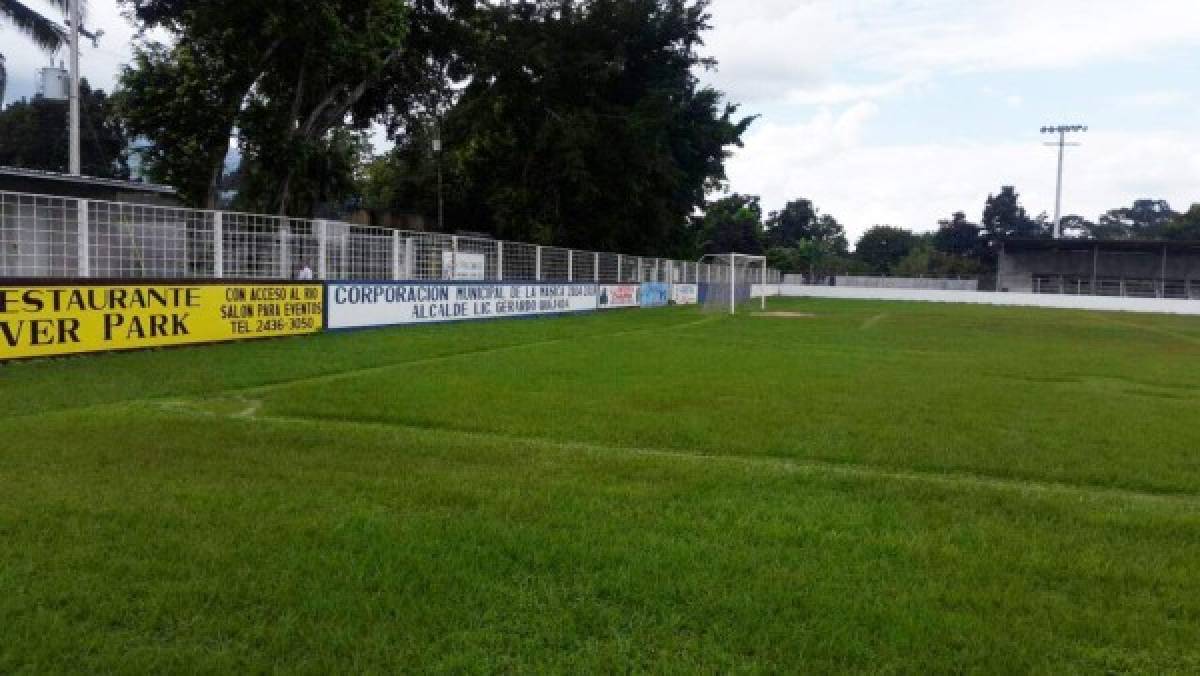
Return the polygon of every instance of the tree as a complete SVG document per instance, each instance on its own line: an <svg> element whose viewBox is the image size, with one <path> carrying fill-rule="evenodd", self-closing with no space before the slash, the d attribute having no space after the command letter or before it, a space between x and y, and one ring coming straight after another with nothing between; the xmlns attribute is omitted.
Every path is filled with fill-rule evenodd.
<svg viewBox="0 0 1200 676"><path fill-rule="evenodd" d="M881 274L889 274L896 263L909 254L919 240L911 231L891 226L874 226L866 231L858 240L855 250L855 256L869 265L874 273Z"/></svg>
<svg viewBox="0 0 1200 676"><path fill-rule="evenodd" d="M816 226L818 219L818 212L810 200L801 198L788 202L782 210L771 212L767 220L766 225L769 241L776 246L788 247L793 246L802 239L810 238Z"/></svg>
<svg viewBox="0 0 1200 676"><path fill-rule="evenodd" d="M959 211L954 213L950 218L939 221L939 227L933 236L932 243L935 250L948 254L972 258L984 258L987 243L982 239L982 230L979 225L969 222L963 212Z"/></svg>
<svg viewBox="0 0 1200 676"><path fill-rule="evenodd" d="M1111 239L1115 237L1100 236L1106 234L1105 229L1081 215L1069 214L1061 217L1061 229L1063 237L1081 239Z"/></svg>
<svg viewBox="0 0 1200 676"><path fill-rule="evenodd" d="M18 31L26 35L42 50L51 53L59 49L67 41L67 36L63 28L57 23L45 17L25 3L18 0L0 0L0 19L6 19L16 27ZM0 53L0 104L3 104L7 81L7 74L4 55ZM68 0L47 0L66 12Z"/></svg>
<svg viewBox="0 0 1200 676"><path fill-rule="evenodd" d="M64 172L68 170L68 115L65 103L36 98L31 101L20 101L9 105L0 115L0 164L49 171ZM93 90L84 79L80 85L80 132L81 168L84 175L120 179L129 179L128 152L129 139L111 101L102 90Z"/></svg>
<svg viewBox="0 0 1200 676"><path fill-rule="evenodd" d="M712 63L697 54L703 32L708 29L707 2L672 0L543 1L484 5L472 18L471 43L462 49L461 67L470 77L441 119L447 222L506 238L590 248L657 254L692 255L697 242L688 226L688 216L704 206L707 193L725 181L724 161L752 120L737 117L737 106L725 103L720 92L701 85L694 72ZM392 159L416 180L402 187L396 197L410 203L426 202L435 193L429 148L416 128L401 141Z"/></svg>
<svg viewBox="0 0 1200 676"><path fill-rule="evenodd" d="M1050 236L1052 230L1044 218L1034 219L1029 217L1026 211L1019 203L1019 196L1013 186L1002 186L1000 193L988 196L981 224L983 231L990 242L1012 238L1037 238Z"/></svg>
<svg viewBox="0 0 1200 676"><path fill-rule="evenodd" d="M975 277L986 273L988 269L987 265L979 260L937 250L931 241L918 241L908 254L893 267L894 275L906 277Z"/></svg>
<svg viewBox="0 0 1200 676"><path fill-rule="evenodd" d="M702 240L701 246L704 253L731 253L759 254L763 252L763 237L762 212L759 196L733 194L710 203L706 209L700 227Z"/></svg>
<svg viewBox="0 0 1200 676"><path fill-rule="evenodd" d="M6 19L22 33L34 41L37 46L47 52L54 52L62 46L67 38L65 31L59 24L45 17L21 0L0 0L0 18ZM46 0L65 12L68 8L68 0Z"/></svg>
<svg viewBox="0 0 1200 676"><path fill-rule="evenodd" d="M1162 237L1165 229L1178 215L1165 200L1147 199L1137 199L1131 206L1110 210L1101 216L1095 231L1094 239L1156 239Z"/></svg>
<svg viewBox="0 0 1200 676"><path fill-rule="evenodd" d="M203 3L183 3L176 0L124 0L143 29L161 28L173 36L172 45L150 42L140 45L121 77L123 107L132 131L152 142L144 154L146 169L155 177L175 185L190 203L213 204L231 139L235 132L255 179L246 183L256 192L246 198L280 213L306 215L353 177L329 172L342 166L349 131L361 129L382 114L387 104L381 95L387 79L400 64L407 14L403 0L320 0L305 4L303 12L285 0L213 0Z"/></svg>
<svg viewBox="0 0 1200 676"><path fill-rule="evenodd" d="M832 215L819 213L810 200L801 198L789 202L782 210L770 213L766 225L769 241L778 246L794 246L803 240L814 240L828 243L827 249L843 255L848 248L844 229Z"/></svg>
<svg viewBox="0 0 1200 676"><path fill-rule="evenodd" d="M1165 239L1178 241L1182 240L1189 241L1200 241L1200 203L1192 205L1187 212L1175 215L1171 222L1163 227L1162 235Z"/></svg>

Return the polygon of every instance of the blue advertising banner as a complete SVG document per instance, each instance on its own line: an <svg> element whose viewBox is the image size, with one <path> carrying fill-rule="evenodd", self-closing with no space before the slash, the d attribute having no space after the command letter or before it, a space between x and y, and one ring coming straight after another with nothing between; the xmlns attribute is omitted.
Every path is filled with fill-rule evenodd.
<svg viewBox="0 0 1200 676"><path fill-rule="evenodd" d="M640 291L640 305L643 307L648 307L667 306L669 299L669 284L660 282L647 282L641 284Z"/></svg>

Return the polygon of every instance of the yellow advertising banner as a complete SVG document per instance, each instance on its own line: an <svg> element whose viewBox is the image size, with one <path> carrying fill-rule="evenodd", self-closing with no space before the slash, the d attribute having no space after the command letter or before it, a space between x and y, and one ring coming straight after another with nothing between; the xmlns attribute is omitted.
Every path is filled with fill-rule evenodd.
<svg viewBox="0 0 1200 676"><path fill-rule="evenodd" d="M259 284L157 283L153 284L88 285L0 286L0 361L10 359L248 339L313 333L323 329L323 286L319 284Z"/></svg>

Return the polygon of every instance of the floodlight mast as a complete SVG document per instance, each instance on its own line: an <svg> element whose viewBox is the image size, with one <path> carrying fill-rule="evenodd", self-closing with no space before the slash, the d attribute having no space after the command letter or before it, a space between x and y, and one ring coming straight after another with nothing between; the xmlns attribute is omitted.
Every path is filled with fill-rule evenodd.
<svg viewBox="0 0 1200 676"><path fill-rule="evenodd" d="M1061 239L1062 235L1061 220L1061 205L1065 146L1079 146L1080 144L1066 141L1066 133L1085 132L1089 129L1086 125L1058 125L1056 126L1043 126L1040 131L1044 134L1057 134L1059 138L1056 142L1046 143L1045 146L1058 146L1058 156L1054 226L1054 239Z"/></svg>

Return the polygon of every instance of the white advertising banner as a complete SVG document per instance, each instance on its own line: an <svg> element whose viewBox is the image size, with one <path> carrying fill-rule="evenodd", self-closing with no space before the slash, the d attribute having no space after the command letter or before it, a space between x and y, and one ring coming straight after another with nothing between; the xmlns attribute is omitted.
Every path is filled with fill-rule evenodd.
<svg viewBox="0 0 1200 676"><path fill-rule="evenodd" d="M697 284L674 284L672 287L672 302L677 305L698 304L699 289Z"/></svg>
<svg viewBox="0 0 1200 676"><path fill-rule="evenodd" d="M640 284L619 284L617 285L600 285L598 304L600 309L639 307L639 300Z"/></svg>
<svg viewBox="0 0 1200 676"><path fill-rule="evenodd" d="M538 284L406 282L380 283L331 282L327 286L327 328L338 329L476 319L528 316L597 310L598 289L595 284Z"/></svg>
<svg viewBox="0 0 1200 676"><path fill-rule="evenodd" d="M486 255L481 253L467 253L451 251L442 251L442 261L443 279L459 281L481 281L485 279L486 265Z"/></svg>

